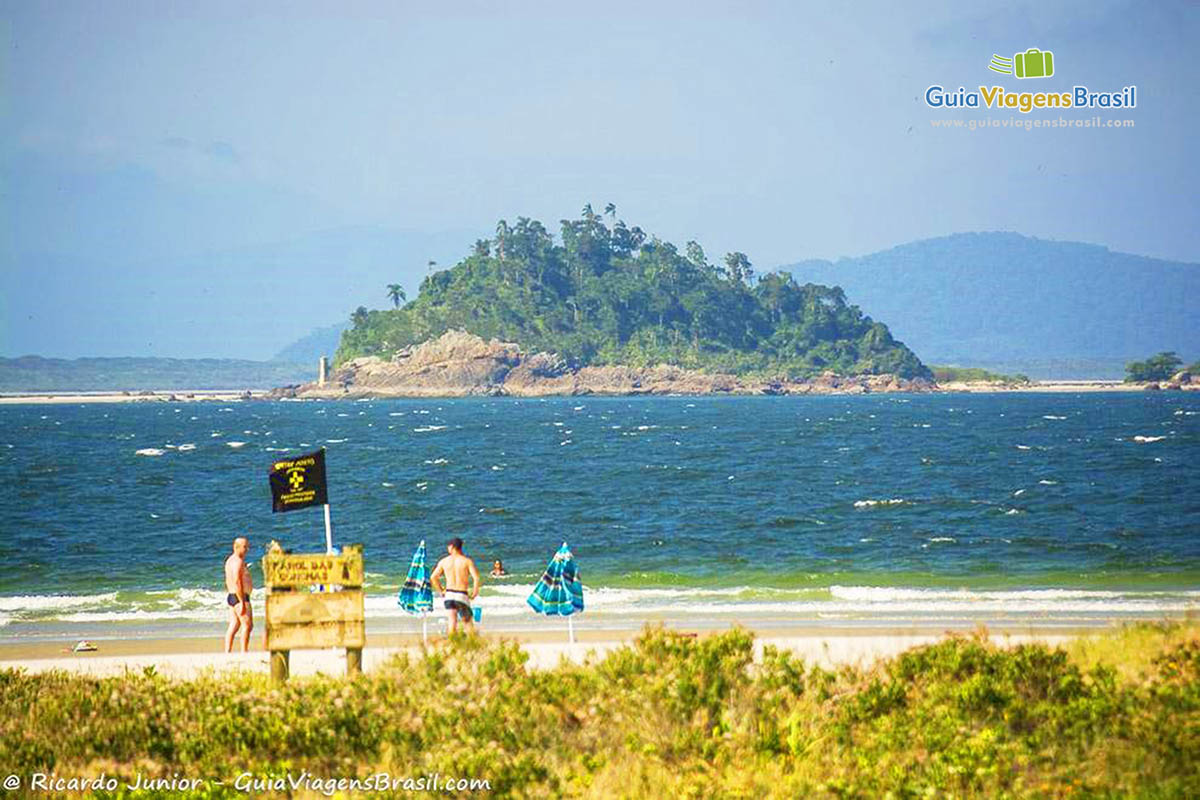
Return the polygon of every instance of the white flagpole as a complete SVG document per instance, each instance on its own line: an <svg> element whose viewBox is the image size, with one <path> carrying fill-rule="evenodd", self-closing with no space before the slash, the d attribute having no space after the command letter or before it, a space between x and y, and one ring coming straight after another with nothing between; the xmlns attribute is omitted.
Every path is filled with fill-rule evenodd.
<svg viewBox="0 0 1200 800"><path fill-rule="evenodd" d="M569 642L574 645L575 642L575 636L573 624L573 615L568 615L569 638Z"/></svg>
<svg viewBox="0 0 1200 800"><path fill-rule="evenodd" d="M327 554L334 554L334 549L332 543L332 538L331 517L330 506L327 502L324 506L324 515L326 539Z"/></svg>

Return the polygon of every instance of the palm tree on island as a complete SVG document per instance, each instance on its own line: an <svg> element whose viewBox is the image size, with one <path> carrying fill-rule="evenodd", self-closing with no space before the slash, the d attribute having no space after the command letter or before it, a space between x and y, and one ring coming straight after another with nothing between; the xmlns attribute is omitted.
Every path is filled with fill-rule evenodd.
<svg viewBox="0 0 1200 800"><path fill-rule="evenodd" d="M399 308L402 302L406 302L406 294L400 284L389 284L387 287L387 296L393 303L395 308Z"/></svg>

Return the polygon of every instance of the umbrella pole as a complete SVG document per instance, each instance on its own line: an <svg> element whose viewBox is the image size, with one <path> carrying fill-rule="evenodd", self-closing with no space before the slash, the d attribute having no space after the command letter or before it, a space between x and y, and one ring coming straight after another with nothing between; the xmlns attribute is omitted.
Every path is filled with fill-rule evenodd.
<svg viewBox="0 0 1200 800"><path fill-rule="evenodd" d="M427 645L427 631L428 615L422 615L422 630L423 644Z"/></svg>
<svg viewBox="0 0 1200 800"><path fill-rule="evenodd" d="M575 642L575 636L573 624L573 616L568 616L569 643L574 644Z"/></svg>

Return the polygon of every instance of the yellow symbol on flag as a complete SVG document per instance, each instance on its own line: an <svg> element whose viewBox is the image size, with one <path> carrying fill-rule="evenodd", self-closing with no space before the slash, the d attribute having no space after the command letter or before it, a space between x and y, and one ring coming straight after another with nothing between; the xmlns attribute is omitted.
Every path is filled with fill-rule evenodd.
<svg viewBox="0 0 1200 800"><path fill-rule="evenodd" d="M298 491L304 482L304 474L303 470L295 470L290 473L288 479L293 491Z"/></svg>

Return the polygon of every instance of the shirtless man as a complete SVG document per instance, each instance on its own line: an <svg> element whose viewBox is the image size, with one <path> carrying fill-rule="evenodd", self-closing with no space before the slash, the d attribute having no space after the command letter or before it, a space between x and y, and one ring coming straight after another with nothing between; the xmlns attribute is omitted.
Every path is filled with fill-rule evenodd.
<svg viewBox="0 0 1200 800"><path fill-rule="evenodd" d="M224 569L230 620L224 640L224 648L226 653L232 652L234 635L241 629L241 652L247 652L253 624L250 596L252 589L252 579L245 560L249 547L248 538L238 537L233 541L232 553L225 561Z"/></svg>
<svg viewBox="0 0 1200 800"><path fill-rule="evenodd" d="M456 537L449 541L447 548L448 555L440 560L431 576L431 583L440 596L444 598L444 606L449 616L449 634L455 634L460 617L464 623L468 633L474 633L474 622L471 603L478 595L481 582L480 575L473 560L462 553L463 539Z"/></svg>

